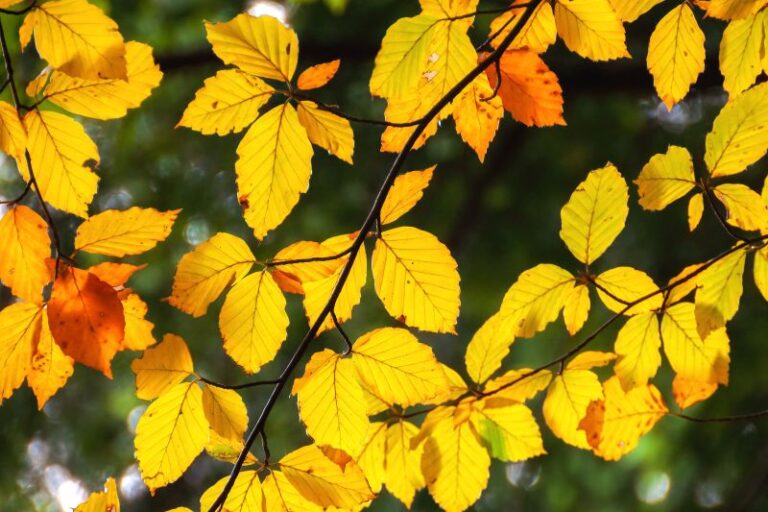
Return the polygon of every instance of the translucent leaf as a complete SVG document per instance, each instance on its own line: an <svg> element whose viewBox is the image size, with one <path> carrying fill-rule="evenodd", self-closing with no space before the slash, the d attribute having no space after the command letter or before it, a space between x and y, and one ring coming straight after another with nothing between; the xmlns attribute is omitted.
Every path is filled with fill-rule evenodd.
<svg viewBox="0 0 768 512"><path fill-rule="evenodd" d="M416 492L426 485L421 468L421 462L424 445L420 444L412 448L412 441L420 429L408 421L397 421L388 427L386 431L385 476L385 482L388 491L410 509Z"/></svg>
<svg viewBox="0 0 768 512"><path fill-rule="evenodd" d="M38 306L30 303L19 302L7 306L0 311L0 403L11 396L16 388L21 386L30 368L33 348L41 332L42 309Z"/></svg>
<svg viewBox="0 0 768 512"><path fill-rule="evenodd" d="M678 375L673 379L672 388L672 392L676 403L682 410L709 398L718 388L718 383L703 382L687 379Z"/></svg>
<svg viewBox="0 0 768 512"><path fill-rule="evenodd" d="M491 380L487 382L484 388L484 392L495 398L507 400L522 403L534 397L541 391L547 388L551 381L552 377L552 373L545 369L534 374L531 369L524 368L522 369L510 370L500 377Z"/></svg>
<svg viewBox="0 0 768 512"><path fill-rule="evenodd" d="M331 61L311 66L302 72L297 79L297 87L301 90L310 90L319 88L325 86L336 74L340 65L340 60L336 59Z"/></svg>
<svg viewBox="0 0 768 512"><path fill-rule="evenodd" d="M43 289L51 280L52 276L46 261L51 255L51 241L48 231L48 224L35 211L24 205L18 205L5 213L0 222L0 278L15 296L36 304L43 304Z"/></svg>
<svg viewBox="0 0 768 512"><path fill-rule="evenodd" d="M695 315L699 334L704 338L711 332L722 327L733 318L738 310L743 288L743 276L746 258L746 251L738 250L721 259L696 276L697 289L695 297Z"/></svg>
<svg viewBox="0 0 768 512"><path fill-rule="evenodd" d="M502 100L490 85L487 75L483 74L477 77L458 97L454 102L453 116L458 134L477 154L479 159L483 162L489 146L496 134L500 122L504 115Z"/></svg>
<svg viewBox="0 0 768 512"><path fill-rule="evenodd" d="M218 388L205 383L202 395L204 412L211 429L219 436L226 440L237 442L241 441L248 426L248 416L246 407L240 395L234 390Z"/></svg>
<svg viewBox="0 0 768 512"><path fill-rule="evenodd" d="M272 470L262 482L262 489L264 497L264 510L268 512L322 512L323 508L302 496L298 489L292 485L281 471Z"/></svg>
<svg viewBox="0 0 768 512"><path fill-rule="evenodd" d="M634 21L643 14L650 10L656 5L662 2L664 0L610 0L611 5L619 17L624 22L630 22Z"/></svg>
<svg viewBox="0 0 768 512"><path fill-rule="evenodd" d="M542 2L537 7L531 17L523 27L510 45L511 49L527 48L539 54L543 53L556 41L557 31L552 6L546 2ZM526 9L519 8L506 11L497 17L491 22L490 29L491 34L500 33L494 41L500 41L518 24L517 20ZM526 0L515 0L512 4L527 4Z"/></svg>
<svg viewBox="0 0 768 512"><path fill-rule="evenodd" d="M380 216L382 225L392 223L411 210L420 200L423 196L423 193L431 181L436 166L432 166L426 169L417 171L413 171L402 174L396 178L382 206Z"/></svg>
<svg viewBox="0 0 768 512"><path fill-rule="evenodd" d="M661 308L663 301L663 295L659 292L624 311L627 305L657 292L658 288L651 278L646 273L630 267L617 267L599 274L595 280L598 295L607 308L616 313L622 312L626 315L633 315Z"/></svg>
<svg viewBox="0 0 768 512"><path fill-rule="evenodd" d="M386 469L385 458L387 447L387 434L388 426L386 422L371 422L369 428L365 443L356 461L366 478L371 488L374 493L379 493L384 483L386 476Z"/></svg>
<svg viewBox="0 0 768 512"><path fill-rule="evenodd" d="M320 280L331 275L344 264L344 256L331 259L321 259L317 261L307 261L300 263L290 263L280 264L273 267L272 276L275 281L284 292L304 294L303 283ZM289 260L300 260L320 258L328 258L338 253L317 242L307 241L299 241L280 250L273 259L274 262Z"/></svg>
<svg viewBox="0 0 768 512"><path fill-rule="evenodd" d="M239 512L262 511L262 487L258 471L241 471L237 476L231 489L223 505L225 511ZM229 479L229 476L222 478L204 492L200 499L200 510L205 511L209 510L224 488Z"/></svg>
<svg viewBox="0 0 768 512"><path fill-rule="evenodd" d="M354 140L353 131L349 121L335 114L321 108L315 102L301 101L297 108L299 122L303 125L311 142L325 149L342 160L350 164L353 164Z"/></svg>
<svg viewBox="0 0 768 512"><path fill-rule="evenodd" d="M722 202L726 210L725 215L727 223L746 231L755 231L768 229L768 207L759 194L743 184L725 183L715 187L712 191L717 198Z"/></svg>
<svg viewBox="0 0 768 512"><path fill-rule="evenodd" d="M171 334L166 334L162 342L156 346L145 351L141 358L137 358L132 362L131 367L136 376L137 397L141 399L150 400L158 397L193 373L193 361L186 343L181 337Z"/></svg>
<svg viewBox="0 0 768 512"><path fill-rule="evenodd" d="M554 11L558 33L569 49L583 57L597 61L611 60L630 56L626 48L624 27L616 14L607 0L557 0Z"/></svg>
<svg viewBox="0 0 768 512"><path fill-rule="evenodd" d="M465 355L465 362L469 376L475 383L483 383L500 368L503 360L507 355L514 340L515 333L514 329L510 329L509 323L505 323L504 318L498 313L488 319L475 333L467 347Z"/></svg>
<svg viewBox="0 0 768 512"><path fill-rule="evenodd" d="M47 311L43 311L39 338L33 346L30 365L27 376L28 385L33 391L37 400L38 409L42 410L47 401L63 387L74 372L74 360L63 353L54 340L48 325Z"/></svg>
<svg viewBox="0 0 768 512"><path fill-rule="evenodd" d="M121 298L125 319L125 335L123 341L123 348L129 350L144 350L148 347L155 344L156 341L152 333L155 324L145 319L148 309L146 304L135 292Z"/></svg>
<svg viewBox="0 0 768 512"><path fill-rule="evenodd" d="M0 101L0 149L8 155L15 159L19 168L26 168L25 151L27 140L27 135L21 120L17 111L13 106L4 101Z"/></svg>
<svg viewBox="0 0 768 512"><path fill-rule="evenodd" d="M123 211L111 210L105 211L88 219L78 227L75 242L75 249L79 251L116 257L141 254L155 247L157 243L165 240L169 235L180 210L172 210L165 212L160 212L152 208L143 208L133 207Z"/></svg>
<svg viewBox="0 0 768 512"><path fill-rule="evenodd" d="M585 285L576 285L567 298L563 310L563 317L566 328L569 334L573 336L581 330L588 317L591 306L591 302L589 294L589 288Z"/></svg>
<svg viewBox="0 0 768 512"><path fill-rule="evenodd" d="M660 325L655 312L647 312L629 318L617 335L614 350L618 357L615 367L615 371L624 390L630 390L635 387L646 385L650 379L654 377L661 363L660 350L661 346Z"/></svg>
<svg viewBox="0 0 768 512"><path fill-rule="evenodd" d="M752 16L730 22L724 31L719 50L720 70L724 77L724 88L729 94L731 99L753 85L757 77L763 70L761 65L764 30L763 25L765 19L762 12Z"/></svg>
<svg viewBox="0 0 768 512"><path fill-rule="evenodd" d="M766 0L710 0L706 6L707 15L713 17L725 20L740 19L756 12L768 3Z"/></svg>
<svg viewBox="0 0 768 512"><path fill-rule="evenodd" d="M688 225L691 232L697 228L702 218L704 208L703 193L697 193L689 199L688 208Z"/></svg>
<svg viewBox="0 0 768 512"><path fill-rule="evenodd" d="M753 275L755 284L765 300L768 301L768 252L764 248L763 250L756 252L754 258Z"/></svg>
<svg viewBox="0 0 768 512"><path fill-rule="evenodd" d="M666 153L654 155L644 167L635 182L638 188L639 198L639 203L645 210L661 210L673 202L683 197L696 185L692 158L687 149L677 146L669 146ZM685 3L681 7L689 8Z"/></svg>
<svg viewBox="0 0 768 512"><path fill-rule="evenodd" d="M112 478L107 478L103 492L95 492L90 495L87 500L76 507L73 512L120 512L120 504L118 495L116 481Z"/></svg>
<svg viewBox="0 0 768 512"><path fill-rule="evenodd" d="M545 453L541 433L531 410L523 404L512 404L498 407L486 406L478 409L477 420L480 435L485 441L492 456L497 459L508 462L520 462Z"/></svg>

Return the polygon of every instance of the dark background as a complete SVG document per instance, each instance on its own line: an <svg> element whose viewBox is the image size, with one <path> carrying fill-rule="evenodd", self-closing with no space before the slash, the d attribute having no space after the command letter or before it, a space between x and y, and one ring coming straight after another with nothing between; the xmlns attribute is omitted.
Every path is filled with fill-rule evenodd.
<svg viewBox="0 0 768 512"><path fill-rule="evenodd" d="M522 271L540 262L552 262L576 272L579 267L558 237L560 208L588 171L612 161L630 183L650 157L673 144L688 146L701 172L704 137L724 100L716 52L724 23L703 19L707 40L707 69L687 99L669 114L656 98L645 65L647 41L654 24L676 2L664 2L627 29L631 59L610 63L590 63L567 51L560 41L543 56L564 86L566 128L527 129L506 117L483 166L446 123L435 138L408 160L408 170L440 164L422 203L401 222L432 231L450 247L462 274L462 312L457 337L420 334L444 361L463 372L463 352L475 328L497 308L504 293ZM208 136L173 127L205 78L224 66L212 56L201 21L226 21L247 7L244 3L195 0L133 0L100 4L116 19L125 37L149 43L165 73L163 83L143 106L119 121L84 123L101 150L100 190L90 212L133 205L183 209L170 240L138 260L150 263L131 283L149 303L157 339L167 332L179 333L189 342L198 372L219 381L238 382L245 378L222 351L216 320L221 300L201 319L194 319L162 302L169 294L176 262L194 246L220 230L243 236L261 258L296 240L319 240L358 228L393 155L378 153L380 128L355 125L355 166L351 167L316 149L310 190L285 223L258 247L241 217L235 191L235 148L242 135ZM767 510L768 420L753 423L697 424L666 418L620 463L607 463L555 439L542 423L539 397L533 404L549 455L513 466L494 461L490 485L474 508L479 511L751 510ZM84 492L100 489L107 476L119 478L124 511L159 511L183 504L196 508L200 493L228 472L228 465L201 456L183 478L151 499L139 480L133 457L133 427L146 404L136 399L130 363L139 354L123 352L114 360L114 381L80 365L66 387L39 413L26 386L0 406L0 511L67 511ZM367 85L376 51L387 27L398 18L418 13L417 0L352 0L344 10L342 0L288 6L290 24L300 36L300 69L335 58L342 58L341 72L319 97L359 116L382 117L383 101L370 99ZM633 184L628 227L596 265L597 271L624 264L645 270L662 284L684 267L725 250L731 243L708 211L697 233L688 234L684 200L659 213L641 212ZM731 384L690 412L703 418L768 408L765 346L768 329L767 307L754 286L747 271L741 309L729 328L732 344ZM574 344L559 321L534 340L517 340L504 367L533 366L565 351ZM293 399L283 398L266 425L275 458L307 441ZM371 278L347 331L354 337L376 326L393 325L373 293ZM298 297L290 296L290 336L277 360L261 371L266 378L275 377L307 327ZM18 58L16 38L11 37L20 77L31 80L43 67L31 49ZM0 169L0 193L11 198L21 187L14 165L7 159ZM737 179L759 188L765 172L762 160ZM243 393L253 416L266 398L263 388ZM593 294L593 312L584 333L609 316ZM665 363L655 382L671 403L669 366ZM399 511L403 507L385 494L371 509ZM73 217L56 216L69 244L76 222ZM413 510L436 509L426 490L418 494ZM611 351L616 330L610 328L593 347ZM481 41L491 20L486 16L473 28L474 41ZM337 336L328 332L317 345L340 348ZM18 20L3 16L5 29L17 27ZM0 300L11 300L4 288Z"/></svg>

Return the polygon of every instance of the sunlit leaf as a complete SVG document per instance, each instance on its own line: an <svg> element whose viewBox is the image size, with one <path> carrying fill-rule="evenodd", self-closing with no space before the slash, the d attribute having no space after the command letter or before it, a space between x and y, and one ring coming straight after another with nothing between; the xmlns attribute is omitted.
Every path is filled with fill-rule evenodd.
<svg viewBox="0 0 768 512"><path fill-rule="evenodd" d="M382 206L380 215L382 224L388 224L395 221L408 212L420 201L423 196L424 191L431 181L436 165L419 171L411 171L398 176L392 186L389 193Z"/></svg>
<svg viewBox="0 0 768 512"><path fill-rule="evenodd" d="M257 471L241 471L237 476L227 497L223 504L224 510L235 512L262 511L262 499L263 495L261 482ZM204 492L200 499L200 510L206 511L210 509L215 501L221 493L229 479L228 475L218 481Z"/></svg>
<svg viewBox="0 0 768 512"><path fill-rule="evenodd" d="M595 280L598 296L607 308L616 313L622 312L626 315L633 315L650 311L660 308L664 298L650 276L643 272L630 267L617 267L599 274ZM648 297L625 311L628 305Z"/></svg>
<svg viewBox="0 0 768 512"><path fill-rule="evenodd" d="M661 363L660 350L661 346L660 327L656 312L647 312L630 317L618 333L614 350L618 357L615 366L615 371L624 390L629 390L637 386L644 386L650 379L654 377Z"/></svg>
<svg viewBox="0 0 768 512"><path fill-rule="evenodd" d="M677 146L669 146L666 153L654 155L643 168L635 182L638 187L639 203L645 210L661 210L673 202L683 197L696 185L692 158L687 149ZM683 7L688 7L684 3Z"/></svg>
<svg viewBox="0 0 768 512"><path fill-rule="evenodd" d="M87 500L76 507L73 512L119 512L121 511L116 481L112 478L108 478L105 484L104 492L95 492L90 495Z"/></svg>
<svg viewBox="0 0 768 512"><path fill-rule="evenodd" d="M536 53L543 53L556 41L557 33L552 5L547 2L541 2L536 8L534 12L510 45L511 49L527 48ZM499 33L494 41L501 41L517 25L517 21L524 11L523 5L527 5L527 0L514 0L513 5L518 4L522 7L504 12L492 21L490 27L491 33Z"/></svg>
<svg viewBox="0 0 768 512"><path fill-rule="evenodd" d="M573 336L580 331L587 319L591 308L591 300L589 294L589 288L585 285L576 285L567 298L563 310L563 317L566 328L569 334Z"/></svg>
<svg viewBox="0 0 768 512"><path fill-rule="evenodd" d="M297 87L301 90L310 90L319 88L325 86L336 74L340 65L340 60L336 59L331 61L315 65L308 68L301 73L297 80Z"/></svg>
<svg viewBox="0 0 768 512"><path fill-rule="evenodd" d="M424 445L420 444L416 447L412 447L412 441L420 429L408 421L397 421L388 427L386 431L385 480L387 490L407 507L411 507L415 493L426 485L421 468L421 462Z"/></svg>
<svg viewBox="0 0 768 512"><path fill-rule="evenodd" d="M11 396L16 388L21 386L30 368L32 355L36 340L40 337L41 329L42 309L35 304L20 302L8 306L0 310L0 403Z"/></svg>
<svg viewBox="0 0 768 512"><path fill-rule="evenodd" d="M596 61L611 60L630 56L626 48L624 27L616 14L607 0L558 0L555 4L554 12L558 33L569 49L583 57Z"/></svg>
<svg viewBox="0 0 768 512"><path fill-rule="evenodd" d="M724 30L719 49L720 70L724 77L723 87L732 98L739 94L754 84L757 77L762 71L761 63L764 37L764 17L762 12L746 18L732 21Z"/></svg>
<svg viewBox="0 0 768 512"><path fill-rule="evenodd" d="M503 109L502 98L494 92L486 74L478 76L459 96L454 103L453 117L456 125L457 132L460 136L477 154L480 161L484 161L489 145L494 138L503 115Z"/></svg>
<svg viewBox="0 0 768 512"><path fill-rule="evenodd" d="M44 219L33 210L23 205L18 205L7 212L0 221L0 278L15 296L40 305L43 299L43 287L49 283L52 277L50 270L44 261L51 256L51 241L48 231L48 226Z"/></svg>
<svg viewBox="0 0 768 512"><path fill-rule="evenodd" d="M738 310L743 288L743 276L746 259L746 251L738 250L720 259L696 276L697 289L695 297L695 314L698 331L703 339L711 332L722 327L733 318Z"/></svg>
<svg viewBox="0 0 768 512"><path fill-rule="evenodd" d="M490 452L494 458L508 462L520 462L546 453L544 448L540 430L531 410L523 404L511 404L498 407L487 405L477 410L477 421L480 435L487 444Z"/></svg>
<svg viewBox="0 0 768 512"><path fill-rule="evenodd" d="M152 208L142 208L134 207L123 211L109 210L89 218L78 227L75 242L75 250L117 257L141 254L153 248L160 242L165 240L169 235L180 210L172 210L165 212L160 212Z"/></svg>
<svg viewBox="0 0 768 512"><path fill-rule="evenodd" d="M354 140L353 131L349 121L320 107L316 103L309 101L304 101L299 103L297 110L299 121L306 130L310 141L323 148L347 163L353 164Z"/></svg>
<svg viewBox="0 0 768 512"><path fill-rule="evenodd" d="M716 186L712 190L713 194L722 202L726 209L725 216L727 223L746 231L755 231L768 229L768 207L759 194L743 184L727 183Z"/></svg>
<svg viewBox="0 0 768 512"><path fill-rule="evenodd" d="M466 349L465 360L468 374L475 383L483 383L500 368L503 360L507 355L514 340L516 331L510 328L509 323L505 322L503 317L497 313L491 317L476 331Z"/></svg>
<svg viewBox="0 0 768 512"><path fill-rule="evenodd" d="M74 372L74 359L64 354L53 338L48 323L47 312L43 311L39 338L33 347L27 379L28 384L36 396L38 409L42 410L47 401L63 387Z"/></svg>
<svg viewBox="0 0 768 512"><path fill-rule="evenodd" d="M136 359L132 362L131 367L136 376L137 397L148 400L158 397L193 373L193 362L187 345L181 337L171 334L166 334L162 342L156 346L145 351L141 358Z"/></svg>
<svg viewBox="0 0 768 512"><path fill-rule="evenodd" d="M234 390L217 388L206 383L203 387L202 398L204 414L211 428L219 436L226 440L237 442L241 441L248 426L248 413L242 397Z"/></svg>

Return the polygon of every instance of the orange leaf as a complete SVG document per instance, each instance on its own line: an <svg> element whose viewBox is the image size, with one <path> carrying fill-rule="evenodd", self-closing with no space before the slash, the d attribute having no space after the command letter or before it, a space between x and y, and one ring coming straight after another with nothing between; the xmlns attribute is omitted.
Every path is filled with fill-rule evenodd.
<svg viewBox="0 0 768 512"><path fill-rule="evenodd" d="M108 262L104 262L90 267L86 270L106 283L113 287L122 287L132 276L136 272L145 268L147 264L139 265L134 265L126 263Z"/></svg>
<svg viewBox="0 0 768 512"><path fill-rule="evenodd" d="M64 267L56 280L48 306L49 325L55 341L61 348L63 352L82 364L100 370L108 379L112 377L110 362L121 347L125 329L125 322L123 308L117 293L111 286L86 270Z"/></svg>
<svg viewBox="0 0 768 512"><path fill-rule="evenodd" d="M302 90L310 90L319 88L324 86L334 77L338 70L340 65L340 60L337 59L332 61L315 65L308 68L302 72L298 79L297 84L298 88Z"/></svg>
<svg viewBox="0 0 768 512"><path fill-rule="evenodd" d="M511 113L514 119L528 126L539 126L566 125L563 115L563 102L562 91L557 77L537 54L528 50L508 50L502 55L498 66L501 73L501 83L497 92L501 98L505 109ZM496 66L492 65L486 69L492 87L496 87L498 80ZM481 59L488 55L484 54Z"/></svg>

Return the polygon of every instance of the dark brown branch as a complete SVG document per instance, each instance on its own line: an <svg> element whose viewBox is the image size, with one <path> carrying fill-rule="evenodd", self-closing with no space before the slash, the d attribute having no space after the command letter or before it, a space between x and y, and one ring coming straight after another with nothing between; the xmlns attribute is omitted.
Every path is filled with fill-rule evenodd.
<svg viewBox="0 0 768 512"><path fill-rule="evenodd" d="M275 260L271 260L264 263L268 267L273 267L287 265L300 264L335 260L345 256L351 252L352 246L343 251L334 255L326 256L293 259Z"/></svg>
<svg viewBox="0 0 768 512"><path fill-rule="evenodd" d="M235 390L239 390L268 385L273 385L277 383L277 379L271 380L256 381L252 382L235 385L228 385L219 383L198 375L197 374L197 378L201 381L211 386L222 389Z"/></svg>
<svg viewBox="0 0 768 512"><path fill-rule="evenodd" d="M587 281L595 286L599 290L612 299L624 305L630 304L628 301L617 296L599 283L597 281L595 277L591 275L586 276Z"/></svg>
<svg viewBox="0 0 768 512"><path fill-rule="evenodd" d="M392 127L400 128L411 127L418 125L422 119L418 119L406 122L393 122L382 120L361 117L348 114L343 111L337 106L325 104L305 94L297 92L293 92L290 96L299 101L310 101L316 104L322 110L327 111L352 122L377 126Z"/></svg>
<svg viewBox="0 0 768 512"><path fill-rule="evenodd" d="M700 187L709 208L714 214L718 222L728 235L736 241L748 242L751 240L738 233L728 224L727 220L715 203L714 193L707 183L702 183Z"/></svg>
<svg viewBox="0 0 768 512"><path fill-rule="evenodd" d="M349 337L343 328L341 324L336 315L334 310L331 310L330 315L333 321L334 325L336 329L340 334L344 341L346 346L345 351L342 355L348 355L352 350L352 343Z"/></svg>
<svg viewBox="0 0 768 512"><path fill-rule="evenodd" d="M32 182L31 180L26 183L24 190L15 198L10 200L6 200L0 201L0 205L14 205L18 203L23 200L30 190L31 188Z"/></svg>
<svg viewBox="0 0 768 512"><path fill-rule="evenodd" d="M734 415L721 417L703 418L693 417L682 413L670 412L666 415L693 422L700 423L723 423L744 421L748 421L768 416L768 410L754 412L738 415Z"/></svg>
<svg viewBox="0 0 768 512"><path fill-rule="evenodd" d="M478 76L488 67L498 60L533 14L534 10L544 0L532 0L513 28L496 49L480 62L463 78L454 86L427 112L422 121L418 124L393 162L378 191L367 216L350 248L350 257L342 269L340 276L325 306L300 343L279 378L250 433L223 489L208 511L215 512L221 510L245 462L246 456L254 442L261 434L271 411L290 377L319 331L325 319L333 310L343 287L349 276L357 256L383 205L389 192L405 161L420 136L434 118L449 104Z"/></svg>

